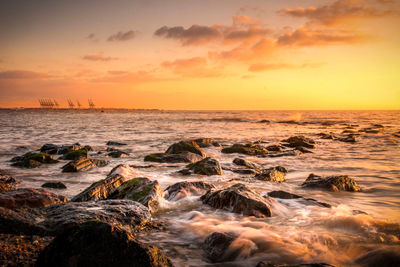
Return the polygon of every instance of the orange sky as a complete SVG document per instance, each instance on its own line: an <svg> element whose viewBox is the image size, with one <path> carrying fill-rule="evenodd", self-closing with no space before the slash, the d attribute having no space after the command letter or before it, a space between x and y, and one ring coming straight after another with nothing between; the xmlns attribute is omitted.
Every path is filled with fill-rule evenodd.
<svg viewBox="0 0 400 267"><path fill-rule="evenodd" d="M307 0L291 1L232 0L110 1L103 0L69 1L22 1L2 0L0 6L0 107L37 107L37 98L53 98L66 108L68 98L81 101L85 106L89 97L100 107L126 108L264 110L275 109L400 109L400 3L392 0Z"/></svg>

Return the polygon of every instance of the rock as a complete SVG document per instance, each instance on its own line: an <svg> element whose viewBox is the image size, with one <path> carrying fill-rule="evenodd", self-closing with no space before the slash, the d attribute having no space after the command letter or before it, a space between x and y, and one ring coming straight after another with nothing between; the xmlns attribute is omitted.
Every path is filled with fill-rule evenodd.
<svg viewBox="0 0 400 267"><path fill-rule="evenodd" d="M203 157L197 154L189 152L184 152L177 154L173 154L159 153L147 155L144 159L144 161L158 162L161 163L191 163L199 161L204 158Z"/></svg>
<svg viewBox="0 0 400 267"><path fill-rule="evenodd" d="M278 166L276 167L275 167L263 170L261 173L255 175L255 178L259 180L268 181L281 182L285 181L285 175L287 171L284 167Z"/></svg>
<svg viewBox="0 0 400 267"><path fill-rule="evenodd" d="M243 166L250 169L259 169L262 167L258 164L241 158L235 158L233 161L233 163L239 166Z"/></svg>
<svg viewBox="0 0 400 267"><path fill-rule="evenodd" d="M284 191L278 190L280 191L273 191L268 193L268 196L275 198L286 199L299 199L303 200L301 202L306 205L315 205L328 208L331 208L331 205L327 203L317 201L317 200L310 198L306 198L302 196L294 194Z"/></svg>
<svg viewBox="0 0 400 267"><path fill-rule="evenodd" d="M284 148L282 146L278 145L270 145L265 148L269 151L276 152L280 152L284 151Z"/></svg>
<svg viewBox="0 0 400 267"><path fill-rule="evenodd" d="M355 263L363 267L373 267L377 266L381 267L385 267L400 266L400 251L397 246L397 248L389 248L377 249L369 252L363 255L355 260Z"/></svg>
<svg viewBox="0 0 400 267"><path fill-rule="evenodd" d="M44 183L41 187L46 188L63 189L66 189L67 188L64 183L60 182L48 182Z"/></svg>
<svg viewBox="0 0 400 267"><path fill-rule="evenodd" d="M23 235L43 235L46 233L46 229L37 224L37 222L39 219L37 215L33 213L26 210L20 209L16 210L0 207L0 233Z"/></svg>
<svg viewBox="0 0 400 267"><path fill-rule="evenodd" d="M268 150L264 147L260 145L256 144L244 144L246 145L239 144L235 144L230 147L224 148L220 151L223 153L229 153L227 154L233 153L237 153L249 155L264 155L268 153Z"/></svg>
<svg viewBox="0 0 400 267"><path fill-rule="evenodd" d="M231 169L232 172L245 175L255 175L259 173L259 170L251 169L238 168L236 169Z"/></svg>
<svg viewBox="0 0 400 267"><path fill-rule="evenodd" d="M302 153L313 153L313 152L303 147L297 147L294 149Z"/></svg>
<svg viewBox="0 0 400 267"><path fill-rule="evenodd" d="M117 188L114 191L109 197L109 199L127 199L139 202L149 208L153 212L157 211L161 197L162 198L163 193L161 187L158 181L152 181L147 178L141 177L139 178L134 178L127 181Z"/></svg>
<svg viewBox="0 0 400 267"><path fill-rule="evenodd" d="M355 143L357 140L357 136L354 134L350 134L345 137L338 138L337 140L342 141L340 142Z"/></svg>
<svg viewBox="0 0 400 267"><path fill-rule="evenodd" d="M57 154L59 147L58 145L52 144L45 144L41 147L40 151L48 154Z"/></svg>
<svg viewBox="0 0 400 267"><path fill-rule="evenodd" d="M264 261L257 263L256 267L336 267L334 266L329 264L323 263L311 263L293 264L277 264L265 261Z"/></svg>
<svg viewBox="0 0 400 267"><path fill-rule="evenodd" d="M108 146L124 146L128 144L124 143L123 143L115 141L109 141L105 144Z"/></svg>
<svg viewBox="0 0 400 267"><path fill-rule="evenodd" d="M62 172L70 172L87 171L95 167L97 167L96 166L91 159L85 158L79 158L79 159L72 161L68 163L62 167Z"/></svg>
<svg viewBox="0 0 400 267"><path fill-rule="evenodd" d="M68 145L64 145L60 146L53 144L45 144L41 147L40 151L45 153L52 154L65 154L72 151L77 150L81 148L81 146L77 143L78 144Z"/></svg>
<svg viewBox="0 0 400 267"><path fill-rule="evenodd" d="M82 149L81 147L79 143L75 143L77 144L69 145L63 145L60 147L59 148L57 154L64 154L81 149ZM82 148L85 149L88 151L86 148L88 147L86 145L85 148Z"/></svg>
<svg viewBox="0 0 400 267"><path fill-rule="evenodd" d="M82 149L75 150L68 152L65 155L64 153L63 159L68 160L78 160L83 158L87 158L89 157L88 152L86 149L82 148Z"/></svg>
<svg viewBox="0 0 400 267"><path fill-rule="evenodd" d="M281 141L288 144L284 144L285 146L292 147L302 147L314 149L316 147L315 145L315 141L310 138L307 138L303 136L294 136L287 139Z"/></svg>
<svg viewBox="0 0 400 267"><path fill-rule="evenodd" d="M167 150L165 153L168 154L179 154L183 152L189 152L200 155L202 158L206 157L206 154L205 153L196 142L192 141L180 141L180 142L172 144Z"/></svg>
<svg viewBox="0 0 400 267"><path fill-rule="evenodd" d="M71 201L76 202L88 201L93 200L99 200L108 198L114 190L128 180L128 178L120 174L122 168L127 168L132 169L128 166L124 165L119 165L112 170L111 170L109 174L106 178L94 183L87 188L76 196L71 199Z"/></svg>
<svg viewBox="0 0 400 267"><path fill-rule="evenodd" d="M109 162L105 160L97 159L91 159L92 163L96 165L96 167L102 167L107 166Z"/></svg>
<svg viewBox="0 0 400 267"><path fill-rule="evenodd" d="M267 120L266 119L258 121L258 123L270 123L270 120Z"/></svg>
<svg viewBox="0 0 400 267"><path fill-rule="evenodd" d="M196 174L206 175L210 176L211 175L222 175L223 173L220 163L215 159L208 157L197 162L193 163L192 163L186 166L187 169Z"/></svg>
<svg viewBox="0 0 400 267"><path fill-rule="evenodd" d="M179 182L167 187L165 191L164 192L164 198L168 199L170 201L176 201L182 198L189 196L199 196L205 194L206 192L215 188L215 186L201 181L191 182L186 181L182 182Z"/></svg>
<svg viewBox="0 0 400 267"><path fill-rule="evenodd" d="M300 152L296 147L296 149L282 152L270 153L265 156L270 157L275 157L292 156L299 156L297 155L301 154L301 150Z"/></svg>
<svg viewBox="0 0 400 267"><path fill-rule="evenodd" d="M232 260L235 258L231 255L227 255L227 251L232 242L238 237L231 233L225 233L215 232L208 236L207 236L203 244L203 249L205 253L207 258L213 262L222 262Z"/></svg>
<svg viewBox="0 0 400 267"><path fill-rule="evenodd" d="M216 191L210 191L201 197L203 203L215 208L228 210L228 211L245 215L249 216L262 217L270 217L272 214L271 207L272 199L268 198L264 198L259 195L243 184L236 184L228 188Z"/></svg>
<svg viewBox="0 0 400 267"><path fill-rule="evenodd" d="M40 208L52 205L66 202L68 200L64 197L59 195L54 194L43 189L22 188L16 190L0 193L0 207L11 208L9 209L20 208Z"/></svg>
<svg viewBox="0 0 400 267"><path fill-rule="evenodd" d="M140 230L151 221L151 214L148 208L138 202L130 200L99 200L101 201L77 202L71 202L61 205L55 205L44 208L46 219L40 224L53 234L58 233L64 229L77 224L90 220L96 220L113 225L117 225L125 228L131 231L136 231Z"/></svg>
<svg viewBox="0 0 400 267"><path fill-rule="evenodd" d="M20 183L21 182L3 172L0 169L0 192L4 192L17 189L16 188L16 185Z"/></svg>
<svg viewBox="0 0 400 267"><path fill-rule="evenodd" d="M331 191L349 191L354 192L361 191L361 189L357 184L355 180L346 175L334 176L329 176L324 178L320 176L312 174L309 175L309 176L302 185L303 187L308 188L316 188L325 189Z"/></svg>
<svg viewBox="0 0 400 267"><path fill-rule="evenodd" d="M214 140L209 138L199 138L192 141L196 142L199 146L199 147L203 148L212 147L210 146L220 147L220 144Z"/></svg>
<svg viewBox="0 0 400 267"><path fill-rule="evenodd" d="M35 168L39 166L43 163L47 164L56 163L59 161L55 160L54 160L53 156L50 155L46 153L40 153L28 152L22 156L18 156L11 159L12 163L13 162L12 166L30 168Z"/></svg>
<svg viewBox="0 0 400 267"><path fill-rule="evenodd" d="M129 154L129 153L119 150L115 150L107 154L109 156L113 158L120 158L122 156L128 156Z"/></svg>
<svg viewBox="0 0 400 267"><path fill-rule="evenodd" d="M332 134L320 133L317 135L320 136L321 139L326 139L335 140L338 138Z"/></svg>
<svg viewBox="0 0 400 267"><path fill-rule="evenodd" d="M66 229L58 235L55 238L42 252L39 256L35 266L111 266L130 266L151 267L155 266L164 267L173 267L171 261L157 247L138 242L131 233L117 227L98 221L89 221Z"/></svg>
<svg viewBox="0 0 400 267"><path fill-rule="evenodd" d="M383 128L385 127L381 124L373 124L372 127L375 128Z"/></svg>

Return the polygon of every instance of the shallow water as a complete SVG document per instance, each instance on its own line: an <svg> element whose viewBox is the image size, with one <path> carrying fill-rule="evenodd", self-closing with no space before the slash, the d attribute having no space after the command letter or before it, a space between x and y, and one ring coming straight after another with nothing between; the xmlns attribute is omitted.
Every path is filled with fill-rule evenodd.
<svg viewBox="0 0 400 267"><path fill-rule="evenodd" d="M205 237L215 231L232 231L240 236L230 248L240 251L237 260L229 266L252 266L264 259L288 263L305 262L324 262L346 266L355 258L372 249L390 246L399 247L400 195L400 138L392 134L400 131L400 111L217 111L152 111L94 110L31 110L0 110L0 167L22 181L21 187L39 187L46 181L55 180L64 182L69 189L62 191L54 191L72 197L94 182L105 177L114 166L123 163L134 165L148 165L142 160L146 154L165 151L170 144L185 139L204 137L215 139L224 145L261 140L267 144L275 144L287 137L295 135L304 135L317 140L317 147L312 154L303 154L293 157L266 158L244 157L268 167L280 165L290 170L283 184L256 181L248 176L225 171L223 176L181 176L176 173L184 164L152 164L156 167L137 169L133 176L142 176L158 180L163 188L182 180L205 180L221 188L233 184L232 179L237 179L262 194L275 190L284 190L332 204L332 209L315 206L306 206L298 200L277 200L273 208L274 217L261 219L215 210L202 204L197 197L188 197L176 202L162 202L162 209L154 218L167 224L167 230L142 234L141 238L162 248L177 266L192 266L211 265L203 256L201 245ZM129 144L120 148L130 152L130 156L118 159L107 158L100 154L95 158L104 158L111 162L108 166L81 173L61 173L62 162L33 169L11 168L9 160L14 156L39 148L45 143L68 144L78 142L83 145L91 145L97 151L105 149L108 139ZM310 173L322 175L346 174L354 178L362 188L363 192L328 192L302 189L300 185ZM316 135L321 132L339 134L350 126L356 131L374 124L385 126L380 133L361 133L356 144L321 139ZM225 166L232 166L232 161L238 154L222 154L219 147L205 148L207 154L218 159ZM367 213L354 215L352 210L360 210ZM268 119L271 123L258 123Z"/></svg>

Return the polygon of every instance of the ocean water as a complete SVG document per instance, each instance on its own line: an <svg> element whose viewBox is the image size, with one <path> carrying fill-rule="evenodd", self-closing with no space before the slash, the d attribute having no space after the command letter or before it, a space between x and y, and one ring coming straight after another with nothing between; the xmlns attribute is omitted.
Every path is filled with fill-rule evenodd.
<svg viewBox="0 0 400 267"><path fill-rule="evenodd" d="M266 219L255 218L214 209L202 204L198 197L187 197L175 202L164 201L160 211L153 217L165 225L167 229L139 234L140 239L158 246L170 257L177 266L254 266L260 259L288 263L311 262L325 262L347 267L355 258L373 249L391 247L400 248L400 111L166 111L84 110L5 109L0 111L0 167L23 182L19 186L39 188L45 181L62 181L69 189L61 191L51 190L71 198L94 182L104 178L111 169L119 164L148 165L142 158L149 153L163 152L174 142L202 137L213 138L224 146L233 144L260 141L265 145L278 144L280 140L295 135L303 135L314 139L318 144L311 154L273 158L264 158L232 154L222 154L219 147L204 148L207 154L219 160L223 166L233 167L232 160L239 156L256 162L266 167L283 166L289 170L284 184L254 180L251 175L241 175L226 170L222 176L180 175L176 172L183 168L184 164L151 164L155 167L135 169L135 176L158 180L164 189L169 185L184 180L210 182L218 188L223 188L238 182L244 183L261 194L274 190L283 190L331 204L332 208L306 205L298 200L277 200L273 207L273 216ZM79 173L62 173L61 168L66 162L42 166L35 169L11 168L9 160L13 157L40 148L44 143L71 144L76 142L93 147L92 157L106 159L110 162L108 166ZM206 260L201 247L205 237L215 231L233 232L240 237L229 248L238 251L238 256L234 262L214 265ZM310 173L322 175L350 175L363 188L362 192L331 192L304 189L300 186ZM377 133L361 132L356 143L319 139L317 133L333 133L339 136L345 130L359 131L377 124L384 125ZM110 139L128 144L120 149L130 152L129 156L117 159L107 158L97 151L104 151ZM259 123L268 119L271 123Z"/></svg>

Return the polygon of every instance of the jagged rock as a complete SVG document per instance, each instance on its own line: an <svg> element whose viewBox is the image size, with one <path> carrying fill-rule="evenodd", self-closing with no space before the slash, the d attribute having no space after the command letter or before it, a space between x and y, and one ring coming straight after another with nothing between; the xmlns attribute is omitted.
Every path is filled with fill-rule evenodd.
<svg viewBox="0 0 400 267"><path fill-rule="evenodd" d="M55 160L54 160L53 156L50 155L46 153L40 153L28 152L22 156L18 156L11 159L12 162L15 162L11 165L17 167L34 168L38 167L43 163L47 164L56 163L59 161Z"/></svg>
<svg viewBox="0 0 400 267"><path fill-rule="evenodd" d="M208 157L197 162L193 163L192 163L186 166L187 170L196 174L206 175L210 176L211 175L222 175L223 173L220 163L215 159Z"/></svg>
<svg viewBox="0 0 400 267"><path fill-rule="evenodd" d="M63 189L66 189L67 188L64 183L60 182L48 182L44 183L41 187L46 188Z"/></svg>
<svg viewBox="0 0 400 267"><path fill-rule="evenodd" d="M89 221L66 229L58 235L55 238L40 254L36 263L37 267L44 266L119 266L123 267L128 266L153 267L173 267L171 261L157 247L138 242L131 233L117 227L98 221Z"/></svg>
<svg viewBox="0 0 400 267"><path fill-rule="evenodd" d="M205 153L196 142L192 141L180 141L180 142L172 144L166 151L165 153L168 154L179 154L183 152L189 152L200 155L202 158L206 157L206 154Z"/></svg>
<svg viewBox="0 0 400 267"><path fill-rule="evenodd" d="M203 148L212 147L210 146L220 147L220 144L214 140L209 138L199 138L192 141L196 142L199 146L199 147Z"/></svg>
<svg viewBox="0 0 400 267"><path fill-rule="evenodd" d="M278 166L276 167L275 167L263 170L261 173L257 174L256 174L255 178L259 180L268 181L281 182L285 181L285 178L287 171L284 167Z"/></svg>
<svg viewBox="0 0 400 267"><path fill-rule="evenodd" d="M270 145L265 148L269 151L276 152L280 152L284 151L284 148L282 146L278 145Z"/></svg>
<svg viewBox="0 0 400 267"><path fill-rule="evenodd" d="M361 191L361 189L357 184L355 180L346 175L334 176L323 177L316 175L312 174L311 173L302 185L303 187L308 188L316 188L325 189L331 191L350 191L354 192Z"/></svg>
<svg viewBox="0 0 400 267"><path fill-rule="evenodd" d="M59 147L58 145L52 144L45 144L41 147L40 151L48 154L57 154Z"/></svg>
<svg viewBox="0 0 400 267"><path fill-rule="evenodd" d="M377 266L382 267L389 267L400 266L400 251L397 246L397 248L385 248L373 250L361 256L355 260L355 263L363 267L373 267Z"/></svg>
<svg viewBox="0 0 400 267"><path fill-rule="evenodd" d="M55 205L44 208L45 220L39 224L52 233L57 233L68 227L90 220L96 220L113 225L121 226L131 231L138 231L151 221L151 214L148 208L138 202L130 200L99 200L101 201L78 202L71 202L61 205Z"/></svg>
<svg viewBox="0 0 400 267"><path fill-rule="evenodd" d="M312 263L294 264L277 264L265 261L264 261L257 263L256 267L336 267L334 266L329 264L323 263Z"/></svg>
<svg viewBox="0 0 400 267"><path fill-rule="evenodd" d="M286 199L299 199L303 200L301 202L306 205L315 205L328 208L331 208L331 205L327 203L317 201L317 200L310 198L306 198L302 196L294 194L284 191L278 190L280 191L273 191L268 193L268 196L275 198Z"/></svg>
<svg viewBox="0 0 400 267"><path fill-rule="evenodd" d="M287 144L285 144L284 145L286 146L291 147L301 147L310 148L312 149L316 147L315 142L315 141L310 138L307 138L303 136L294 136L287 139L281 141Z"/></svg>
<svg viewBox="0 0 400 267"><path fill-rule="evenodd" d="M231 233L225 233L215 232L208 236L207 236L203 244L203 249L208 259L214 262L222 262L232 260L234 260L234 256L227 252L228 248L237 237Z"/></svg>
<svg viewBox="0 0 400 267"><path fill-rule="evenodd" d="M16 188L16 185L20 183L21 182L3 172L0 169L0 192L4 192L17 189Z"/></svg>
<svg viewBox="0 0 400 267"><path fill-rule="evenodd" d="M244 144L246 145L240 144L235 144L230 147L224 148L220 151L223 153L229 153L227 154L233 153L237 153L249 155L263 155L268 154L268 150L264 147L260 145L256 144Z"/></svg>
<svg viewBox="0 0 400 267"><path fill-rule="evenodd" d="M261 217L270 217L272 214L271 207L270 207L273 200L269 198L264 198L243 184L236 184L228 188L216 191L210 191L201 197L203 203L215 208L220 209L224 209L232 212L250 216Z"/></svg>
<svg viewBox="0 0 400 267"><path fill-rule="evenodd" d="M215 186L201 181L191 182L185 181L183 182L179 182L168 187L166 189L164 192L164 197L169 200L172 201L176 201L187 196L199 196L204 194L208 191L215 188Z"/></svg>
<svg viewBox="0 0 400 267"><path fill-rule="evenodd" d="M243 166L250 169L259 169L262 167L258 164L241 158L235 158L233 161L233 163L239 166Z"/></svg>
<svg viewBox="0 0 400 267"><path fill-rule="evenodd" d="M161 187L158 181L151 181L150 179L143 177L138 178L134 178L127 181L117 188L114 191L109 197L109 199L127 199L139 202L146 206L153 212L157 211L161 197L162 198L163 193Z"/></svg>
<svg viewBox="0 0 400 267"><path fill-rule="evenodd" d="M82 148L80 149L74 150L66 153L65 155L64 153L63 159L68 160L78 160L83 158L87 158L89 157L88 152L86 149Z"/></svg>
<svg viewBox="0 0 400 267"><path fill-rule="evenodd" d="M22 235L42 235L46 233L46 229L37 224L38 219L39 221L38 215L23 209L11 209L0 207L0 233Z"/></svg>
<svg viewBox="0 0 400 267"><path fill-rule="evenodd" d="M108 146L124 146L128 144L124 143L123 143L115 141L109 141L105 144Z"/></svg>
<svg viewBox="0 0 400 267"><path fill-rule="evenodd" d="M96 166L91 159L85 158L79 158L79 159L72 161L68 163L62 167L62 172L70 172L87 171L95 167L97 167Z"/></svg>
<svg viewBox="0 0 400 267"><path fill-rule="evenodd" d="M342 141L340 142L355 143L357 140L357 136L354 134L350 134L345 137L338 138L337 140Z"/></svg>
<svg viewBox="0 0 400 267"><path fill-rule="evenodd" d="M45 153L52 154L65 154L72 151L76 150L81 149L81 148L80 144L76 143L77 144L69 145L64 145L60 146L53 144L45 144L41 147L40 151Z"/></svg>
<svg viewBox="0 0 400 267"><path fill-rule="evenodd" d="M43 189L21 188L19 189L0 193L0 207L11 208L9 209L20 208L39 208L47 206L66 202L68 200L63 196L57 195L53 193L47 191Z"/></svg>
<svg viewBox="0 0 400 267"><path fill-rule="evenodd" d="M88 201L93 200L99 200L108 198L115 189L128 180L128 178L120 174L122 168L127 168L132 169L126 165L119 165L112 170L111 170L109 174L106 178L94 183L87 188L76 196L71 199L71 201L76 202Z"/></svg>
<svg viewBox="0 0 400 267"><path fill-rule="evenodd" d="M197 154L189 152L184 152L177 154L173 154L159 153L147 155L144 159L144 161L158 162L161 163L191 163L199 161L204 158L203 157Z"/></svg>
<svg viewBox="0 0 400 267"><path fill-rule="evenodd" d="M129 153L119 150L115 150L113 151L112 151L109 153L107 155L113 158L120 158L122 156L128 156L129 154Z"/></svg>

